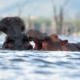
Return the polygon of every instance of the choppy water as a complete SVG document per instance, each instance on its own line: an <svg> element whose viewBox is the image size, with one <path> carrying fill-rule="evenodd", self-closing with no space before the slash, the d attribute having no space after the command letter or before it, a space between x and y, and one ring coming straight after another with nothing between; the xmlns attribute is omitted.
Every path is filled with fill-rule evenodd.
<svg viewBox="0 0 80 80"><path fill-rule="evenodd" d="M37 51L33 50L28 51L24 50L26 51L18 51L4 50L0 50L0 80L80 80L80 52L73 52L57 51ZM70 42L79 42L80 37L70 37L72 36L68 37L60 36L62 39L66 39L66 37L69 41ZM3 36L0 36L0 46L2 45L4 38Z"/></svg>

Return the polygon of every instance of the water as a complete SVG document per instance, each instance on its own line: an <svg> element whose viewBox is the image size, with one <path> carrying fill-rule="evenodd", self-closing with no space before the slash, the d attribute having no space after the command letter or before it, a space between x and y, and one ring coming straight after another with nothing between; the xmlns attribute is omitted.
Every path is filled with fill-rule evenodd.
<svg viewBox="0 0 80 80"><path fill-rule="evenodd" d="M5 50L0 50L0 80L80 80L80 52L75 51L75 52L58 51L41 51L31 50L25 51L27 50L21 51L19 51L15 50L17 51ZM60 38L64 39L68 39L70 43L71 42L78 42L80 41L80 37L76 37L60 36ZM0 37L0 46L1 46L4 40L4 38L2 34Z"/></svg>

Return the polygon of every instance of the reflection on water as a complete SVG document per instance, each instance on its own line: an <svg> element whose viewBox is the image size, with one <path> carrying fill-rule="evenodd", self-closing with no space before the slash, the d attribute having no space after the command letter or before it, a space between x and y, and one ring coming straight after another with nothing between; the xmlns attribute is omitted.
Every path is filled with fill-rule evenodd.
<svg viewBox="0 0 80 80"><path fill-rule="evenodd" d="M28 51L18 51L4 50L0 50L0 80L80 80L80 52L73 52L57 51L34 51L36 50ZM70 41L76 42L75 38ZM2 40L0 40L0 44L2 45ZM69 39L72 39L70 38L66 37ZM78 39L77 37L78 41L80 38ZM63 36L62 37L63 39Z"/></svg>

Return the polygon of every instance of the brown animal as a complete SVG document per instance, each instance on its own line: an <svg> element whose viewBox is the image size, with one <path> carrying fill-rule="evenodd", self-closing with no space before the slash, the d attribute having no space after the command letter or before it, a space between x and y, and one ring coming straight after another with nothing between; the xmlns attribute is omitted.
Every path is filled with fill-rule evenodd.
<svg viewBox="0 0 80 80"><path fill-rule="evenodd" d="M30 41L34 41L35 45L34 49L36 50L40 50L51 51L60 51L58 50L63 51L80 51L80 43L75 43L77 44L72 43L68 43L68 40L63 40L59 39L57 34L53 34L49 36L46 34L39 32L41 31L35 30L31 30L27 32L27 34L29 38Z"/></svg>
<svg viewBox="0 0 80 80"><path fill-rule="evenodd" d="M7 36L4 43L3 44L2 48L5 49L18 50L25 50L32 49L32 47L29 43L28 37L24 34L22 32L24 31L25 27L24 22L20 19L22 18L16 17L5 17L7 18L3 18L0 22L0 31L1 31L7 34Z"/></svg>
<svg viewBox="0 0 80 80"><path fill-rule="evenodd" d="M28 31L27 34L27 35L29 39L29 41L34 41L35 45L34 50L41 50L42 48L42 43L44 40L45 39L49 38L48 37L46 33L41 33L41 32L37 30L32 30L32 29Z"/></svg>

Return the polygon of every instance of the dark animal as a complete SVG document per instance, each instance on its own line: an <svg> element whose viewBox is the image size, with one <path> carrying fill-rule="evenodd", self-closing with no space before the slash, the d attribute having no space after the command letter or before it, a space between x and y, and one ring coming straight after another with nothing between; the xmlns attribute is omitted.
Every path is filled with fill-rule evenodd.
<svg viewBox="0 0 80 80"><path fill-rule="evenodd" d="M15 36L13 37L19 37L22 31L24 31L25 27L24 22L18 17L5 17L7 18L3 18L0 22L0 31L2 31L11 37Z"/></svg>
<svg viewBox="0 0 80 80"><path fill-rule="evenodd" d="M49 36L47 34L43 33L39 32L41 31L35 30L30 30L27 32L27 36L28 36L30 41L34 41L35 45L34 49L36 50L40 50L51 51L60 51L58 50L63 51L80 51L80 43L75 43L77 44L72 43L68 43L68 40L63 40L59 39L57 34L53 34Z"/></svg>
<svg viewBox="0 0 80 80"><path fill-rule="evenodd" d="M24 22L20 19L22 18L16 17L5 17L7 18L3 18L0 22L0 31L1 31L7 34L7 36L4 43L3 44L2 48L5 49L18 50L25 50L32 49L32 47L29 43L28 38L25 34L21 33L24 31L25 27Z"/></svg>

